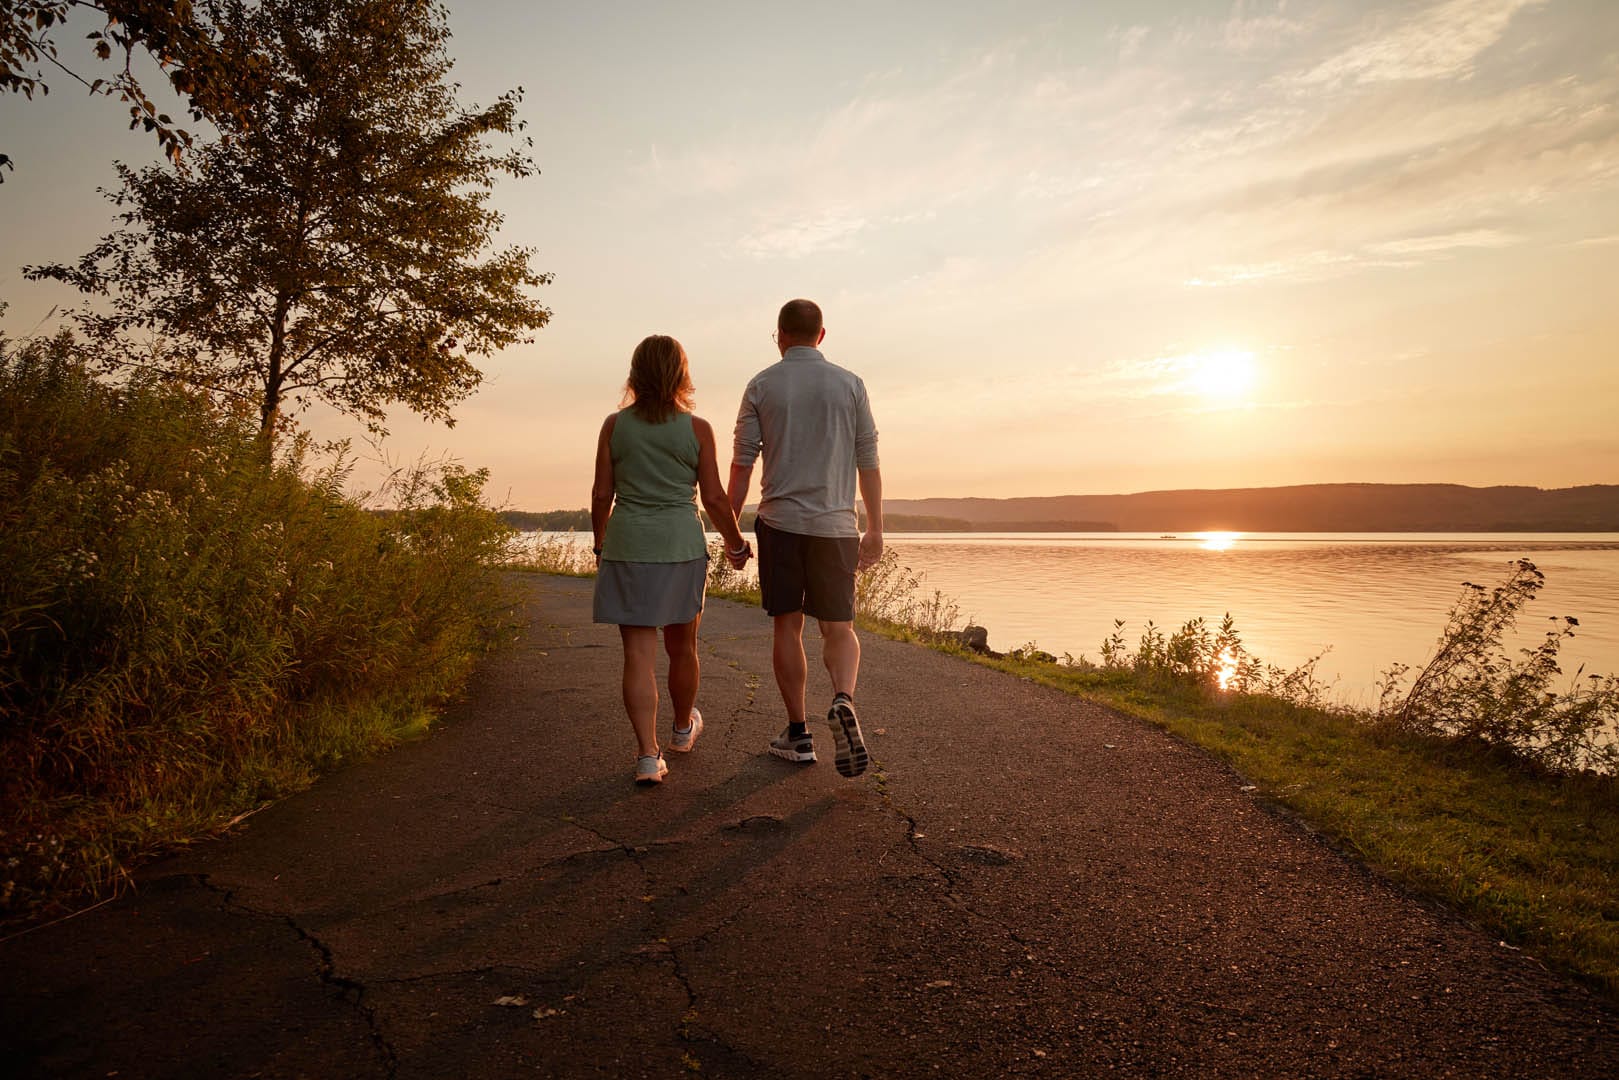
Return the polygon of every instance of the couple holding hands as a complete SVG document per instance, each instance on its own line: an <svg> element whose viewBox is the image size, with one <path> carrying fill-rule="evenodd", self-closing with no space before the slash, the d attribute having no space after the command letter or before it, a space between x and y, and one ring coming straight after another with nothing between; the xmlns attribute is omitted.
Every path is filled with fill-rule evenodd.
<svg viewBox="0 0 1619 1080"><path fill-rule="evenodd" d="M819 306L798 298L781 307L774 336L781 358L749 381L737 416L729 481L722 487L712 426L692 413L694 391L685 350L670 336L648 336L633 352L623 408L606 418L598 440L591 508L597 571L593 619L619 625L624 650L623 699L638 745L635 781L658 784L669 771L658 740L657 635L662 627L674 724L668 749L688 753L702 732L703 719L695 703L701 676L697 640L708 573L706 538L696 509L697 497L724 541L727 561L740 570L754 553L738 526L758 458L764 461L755 529L762 606L773 622L773 670L787 713L788 725L769 745L769 753L793 762L815 762L814 740L804 721L808 671L802 636L806 616L817 619L834 695L827 717L835 745L835 767L846 777L860 776L869 761L853 702L861 651L853 625L856 572L875 563L883 550L881 486L875 425L862 379L827 360L818 348L826 335ZM856 485L867 513L867 532L860 534L855 505Z"/></svg>

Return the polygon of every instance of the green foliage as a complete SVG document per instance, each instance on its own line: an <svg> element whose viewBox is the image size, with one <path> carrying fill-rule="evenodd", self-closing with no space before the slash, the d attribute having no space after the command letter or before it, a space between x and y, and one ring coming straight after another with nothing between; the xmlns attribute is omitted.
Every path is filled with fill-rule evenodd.
<svg viewBox="0 0 1619 1080"><path fill-rule="evenodd" d="M58 279L98 298L75 315L107 368L139 367L209 391L274 430L285 402L321 401L381 428L389 406L399 404L449 425L451 407L472 392L482 377L471 359L532 338L550 315L529 293L550 279L530 269L530 248L492 249L502 217L487 205L495 177L532 175L515 90L486 108L464 109L456 102L443 6L418 0L269 0L253 5L225 2L208 5L214 28L225 40L251 42L265 62L268 91L256 96L250 123L233 138L194 150L182 168L118 166L120 185L108 198L124 209L122 229L107 236L76 263L29 267L29 277ZM131 346L136 339L161 341L161 348Z"/></svg>
<svg viewBox="0 0 1619 1080"><path fill-rule="evenodd" d="M755 579L750 578L747 568L738 571L731 566L725 555L726 544L721 538L709 542L707 554L708 562L708 575L705 590L706 595L746 602L759 602L760 596Z"/></svg>
<svg viewBox="0 0 1619 1080"><path fill-rule="evenodd" d="M1164 686L1180 685L1207 694L1226 693L1267 696L1301 707L1326 708L1329 687L1315 676L1323 651L1292 670L1262 662L1247 652L1231 614L1226 612L1218 629L1211 632L1202 617L1190 620L1168 635L1151 621L1145 625L1134 652L1125 641L1123 620L1115 620L1113 632L1099 645L1103 670L1128 671L1139 679Z"/></svg>
<svg viewBox="0 0 1619 1080"><path fill-rule="evenodd" d="M1403 731L1480 741L1507 748L1528 760L1554 771L1619 771L1619 677L1575 674L1564 690L1555 688L1562 675L1558 662L1559 645L1573 636L1579 621L1568 616L1550 618L1552 625L1538 645L1520 650L1516 659L1503 647L1502 638L1515 627L1523 608L1543 587L1544 575L1530 559L1516 559L1504 583L1491 589L1469 582L1451 611L1432 657L1404 690L1409 667L1398 663L1388 669L1381 682L1379 720Z"/></svg>
<svg viewBox="0 0 1619 1080"><path fill-rule="evenodd" d="M938 639L953 635L959 621L959 609L955 602L937 589L927 590L924 576L901 564L898 550L889 545L875 565L860 574L856 583L856 609L863 622L893 625L924 639Z"/></svg>
<svg viewBox="0 0 1619 1080"><path fill-rule="evenodd" d="M533 535L525 538L510 564L513 569L578 577L594 576L597 564L589 545L578 542L570 535Z"/></svg>
<svg viewBox="0 0 1619 1080"><path fill-rule="evenodd" d="M131 60L137 48L146 52L160 65L174 90L187 98L193 120L208 119L224 131L240 129L252 100L262 93L265 63L246 40L218 35L206 15L197 12L189 1L165 2L154 0L14 0L0 12L0 92L20 93L29 99L50 92L41 69L46 62L93 92L115 97L129 106L130 125L154 134L167 157L177 160L193 139L151 101L132 69ZM99 28L83 36L96 60L105 62L122 53L122 68L114 68L111 78L84 79L62 60L55 41L73 9L89 10L104 17Z"/></svg>
<svg viewBox="0 0 1619 1080"><path fill-rule="evenodd" d="M450 466L402 470L375 496L390 512L375 514L342 493L350 463L342 453L320 469L310 463L308 440L293 440L275 462L265 462L253 421L219 411L205 395L147 379L116 386L97 380L66 336L20 344L0 341L0 595L0 918L25 916L115 884L128 860L154 845L184 840L307 780L313 771L419 728L432 705L458 689L502 605L492 568L508 556L511 533L480 501L485 474Z"/></svg>

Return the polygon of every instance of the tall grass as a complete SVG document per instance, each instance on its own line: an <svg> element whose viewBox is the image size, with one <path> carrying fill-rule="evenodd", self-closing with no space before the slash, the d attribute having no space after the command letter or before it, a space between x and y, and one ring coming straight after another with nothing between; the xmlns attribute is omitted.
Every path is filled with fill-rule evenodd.
<svg viewBox="0 0 1619 1080"><path fill-rule="evenodd" d="M367 506L343 493L351 462L342 454L316 467L307 440L293 440L270 461L251 418L222 411L203 397L155 382L105 383L86 370L68 336L21 342L0 338L0 749L0 919L40 916L114 887L141 852L196 836L354 754L367 752L424 725L433 705L460 688L501 604L494 568L508 553L510 533L481 501L485 475L452 465L398 471Z"/></svg>
<svg viewBox="0 0 1619 1080"><path fill-rule="evenodd" d="M1467 582L1442 631L1432 657L1405 685L1412 668L1398 663L1387 670L1380 684L1379 721L1407 732L1483 742L1496 746L1554 772L1619 772L1619 676L1587 674L1580 668L1565 682L1558 660L1560 645L1574 635L1579 620L1571 616L1553 616L1540 644L1511 653L1502 643L1544 584L1544 575L1531 560L1520 558L1513 565L1505 581L1493 588Z"/></svg>

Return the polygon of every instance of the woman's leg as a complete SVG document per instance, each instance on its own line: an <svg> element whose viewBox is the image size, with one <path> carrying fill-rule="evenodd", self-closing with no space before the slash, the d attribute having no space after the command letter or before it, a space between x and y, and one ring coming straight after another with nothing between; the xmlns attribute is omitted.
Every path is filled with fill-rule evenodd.
<svg viewBox="0 0 1619 1080"><path fill-rule="evenodd" d="M689 623L664 626L664 643L669 659L669 693L673 709L674 727L684 730L690 723L690 714L698 692L700 681L700 664L698 654L698 631L702 617L700 613Z"/></svg>
<svg viewBox="0 0 1619 1080"><path fill-rule="evenodd" d="M623 702L634 731L640 756L657 756L659 751L656 729L656 718L658 699L655 665L657 642L657 629L653 627L627 626L620 625L624 654L624 662L622 684Z"/></svg>

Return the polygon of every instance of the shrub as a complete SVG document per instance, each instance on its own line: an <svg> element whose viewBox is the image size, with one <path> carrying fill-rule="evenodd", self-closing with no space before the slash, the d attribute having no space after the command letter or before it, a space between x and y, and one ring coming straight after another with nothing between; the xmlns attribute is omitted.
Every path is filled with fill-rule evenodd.
<svg viewBox="0 0 1619 1080"><path fill-rule="evenodd" d="M221 410L199 395L149 380L110 385L90 375L68 336L19 343L0 339L0 653L0 918L39 913L114 884L140 851L199 834L348 755L371 749L420 724L427 707L458 688L502 603L491 567L506 557L510 533L480 501L485 474L447 465L398 471L374 497L387 511L374 513L341 491L351 465L344 450L316 469L308 440L294 440L272 460L251 417Z"/></svg>
<svg viewBox="0 0 1619 1080"><path fill-rule="evenodd" d="M897 548L887 547L877 563L859 575L856 584L856 609L862 618L908 630L925 639L937 639L952 635L960 619L959 607L939 590L926 588L925 576L901 564Z"/></svg>
<svg viewBox="0 0 1619 1080"><path fill-rule="evenodd" d="M526 533L519 539L519 547L511 562L512 569L579 577L594 576L596 569L595 558L590 548L577 542L573 533L562 534Z"/></svg>
<svg viewBox="0 0 1619 1080"><path fill-rule="evenodd" d="M1504 583L1493 588L1466 582L1429 660L1406 688L1407 664L1391 665L1380 682L1379 719L1385 724L1407 732L1481 741L1505 748L1534 763L1560 773L1584 770L1612 772L1619 768L1619 677L1588 675L1579 669L1561 692L1555 686L1562 673L1558 660L1559 646L1574 635L1579 620L1568 616L1550 617L1551 627L1537 646L1520 649L1515 659L1503 645L1503 637L1515 627L1520 613L1544 585L1544 574L1526 557L1514 561Z"/></svg>
<svg viewBox="0 0 1619 1080"><path fill-rule="evenodd" d="M1289 670L1266 663L1248 653L1231 614L1226 612L1218 629L1211 632L1202 618L1191 619L1169 635L1149 620L1133 652L1124 638L1125 621L1115 619L1113 632L1100 644L1103 670L1128 671L1150 684L1178 686L1206 693L1225 692L1273 697L1298 707L1327 708L1328 685L1316 678L1316 668L1324 652Z"/></svg>

